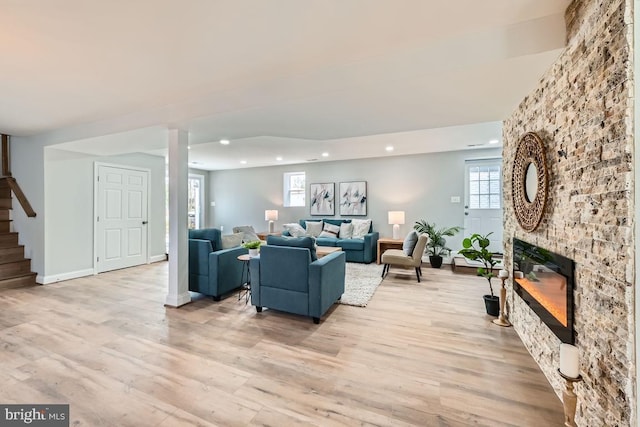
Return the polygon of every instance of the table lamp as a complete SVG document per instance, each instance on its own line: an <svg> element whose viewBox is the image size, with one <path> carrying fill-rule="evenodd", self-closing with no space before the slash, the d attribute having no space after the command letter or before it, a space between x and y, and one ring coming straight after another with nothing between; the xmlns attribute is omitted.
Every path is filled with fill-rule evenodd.
<svg viewBox="0 0 640 427"><path fill-rule="evenodd" d="M265 210L265 220L270 222L269 223L268 230L269 234L274 232L274 221L278 221L278 211L276 210Z"/></svg>
<svg viewBox="0 0 640 427"><path fill-rule="evenodd" d="M400 239L399 226L401 224L405 224L405 211L388 211L388 223L393 226L393 239Z"/></svg>

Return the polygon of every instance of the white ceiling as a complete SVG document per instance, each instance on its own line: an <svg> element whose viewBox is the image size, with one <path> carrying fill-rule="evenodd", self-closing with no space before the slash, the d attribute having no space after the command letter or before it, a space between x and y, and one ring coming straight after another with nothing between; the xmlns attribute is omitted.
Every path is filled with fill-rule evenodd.
<svg viewBox="0 0 640 427"><path fill-rule="evenodd" d="M449 3L439 0L152 0L93 2L82 0L0 0L0 133L46 139L64 149L103 154L137 151L162 154L166 146L164 128L179 127L190 131L190 160L205 170L271 165L280 154L284 163L298 163L311 159L330 160L387 155L383 147L394 144L393 155L462 149L502 137L500 123L531 90L565 45L564 12L569 0L461 0ZM220 138L232 139L229 147L218 144Z"/></svg>

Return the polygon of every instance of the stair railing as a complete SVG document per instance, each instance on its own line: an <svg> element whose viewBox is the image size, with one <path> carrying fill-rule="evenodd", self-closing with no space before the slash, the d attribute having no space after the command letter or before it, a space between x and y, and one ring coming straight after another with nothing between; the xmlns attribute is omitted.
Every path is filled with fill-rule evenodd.
<svg viewBox="0 0 640 427"><path fill-rule="evenodd" d="M11 176L9 160L9 140L8 135L2 133L2 178L0 178L10 189L17 198L25 213L29 217L35 217L36 213L33 209L26 196L18 184L15 178Z"/></svg>

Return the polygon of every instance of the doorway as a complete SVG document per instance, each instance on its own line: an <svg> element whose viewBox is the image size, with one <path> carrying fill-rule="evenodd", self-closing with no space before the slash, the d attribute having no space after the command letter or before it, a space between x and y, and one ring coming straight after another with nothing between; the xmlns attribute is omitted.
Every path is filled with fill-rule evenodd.
<svg viewBox="0 0 640 427"><path fill-rule="evenodd" d="M198 229L203 228L205 223L204 218L205 214L204 203L204 176L202 175L190 173L188 179L188 229Z"/></svg>
<svg viewBox="0 0 640 427"><path fill-rule="evenodd" d="M94 168L95 180L95 251L96 255L94 269L97 273L144 264L148 262L148 194L149 170L96 163Z"/></svg>
<svg viewBox="0 0 640 427"><path fill-rule="evenodd" d="M502 177L501 172L502 158L491 158L493 159L471 160L465 161L465 209L464 236L468 237L476 233L484 235L491 233L489 250L502 253L503 249L502 186Z"/></svg>

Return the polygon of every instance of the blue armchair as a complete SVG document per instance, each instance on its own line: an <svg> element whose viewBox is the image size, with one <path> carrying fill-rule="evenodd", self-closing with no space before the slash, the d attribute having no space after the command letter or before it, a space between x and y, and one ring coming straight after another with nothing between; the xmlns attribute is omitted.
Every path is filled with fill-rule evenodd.
<svg viewBox="0 0 640 427"><path fill-rule="evenodd" d="M236 259L240 255L249 253L247 249L240 247L222 250L221 233L219 229L200 229L198 230L189 230L189 290L211 296L215 301L219 301L222 295L240 287L243 266L243 262Z"/></svg>
<svg viewBox="0 0 640 427"><path fill-rule="evenodd" d="M314 322L318 324L321 316L344 294L346 257L344 252L336 252L316 260L313 238L305 237L298 238L269 236L266 244L260 248L260 256L250 260L251 280L251 300L257 311L261 312L263 307L312 317Z"/></svg>

